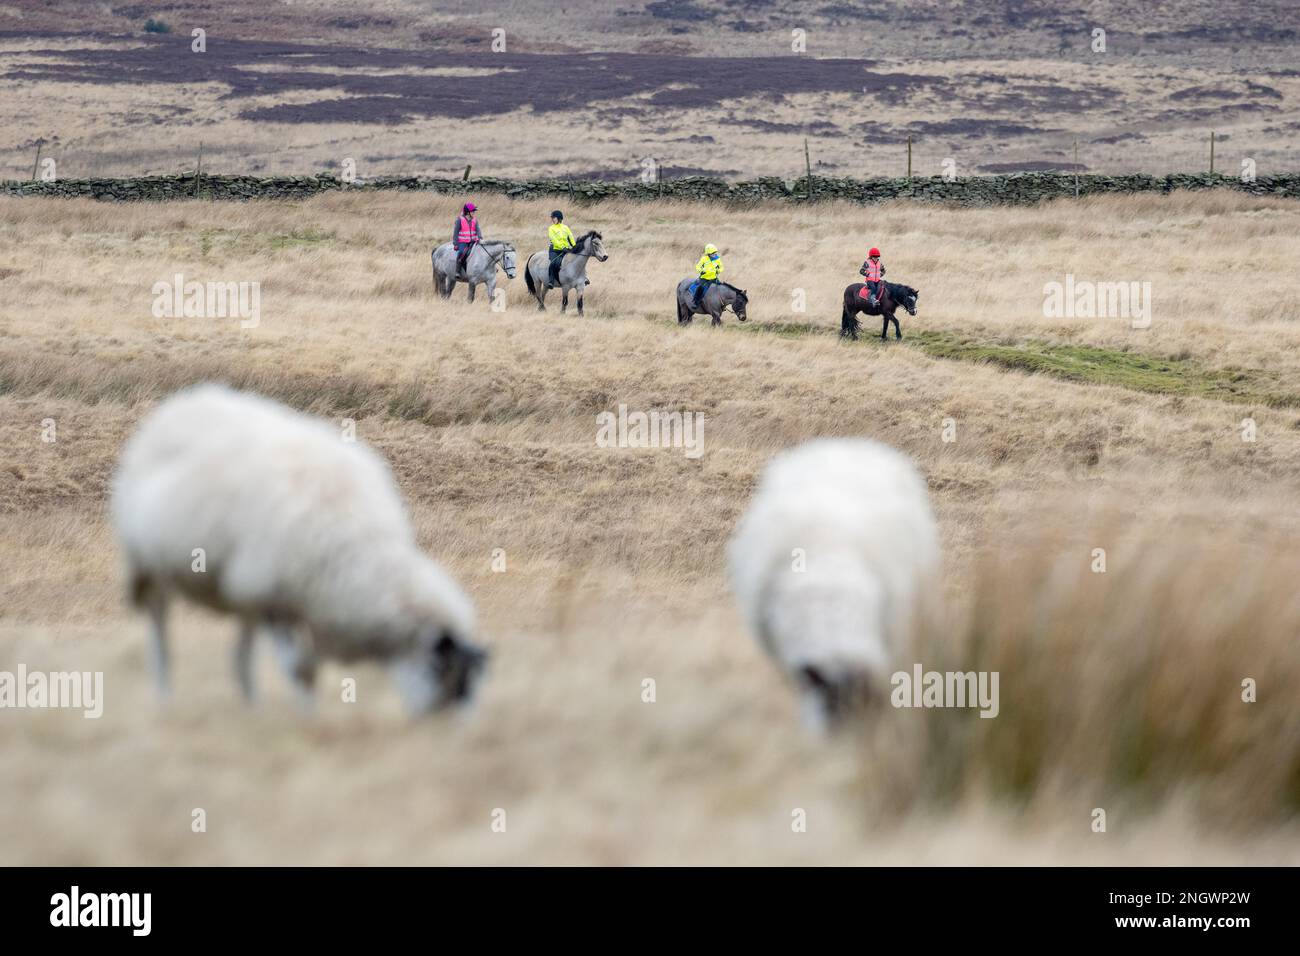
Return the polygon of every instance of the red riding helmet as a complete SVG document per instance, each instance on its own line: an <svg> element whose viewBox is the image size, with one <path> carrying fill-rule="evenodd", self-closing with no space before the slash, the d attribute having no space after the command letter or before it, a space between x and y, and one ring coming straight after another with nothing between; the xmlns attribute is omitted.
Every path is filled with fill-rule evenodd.
<svg viewBox="0 0 1300 956"><path fill-rule="evenodd" d="M874 247L869 250L869 257L879 257L881 254L878 248Z"/></svg>

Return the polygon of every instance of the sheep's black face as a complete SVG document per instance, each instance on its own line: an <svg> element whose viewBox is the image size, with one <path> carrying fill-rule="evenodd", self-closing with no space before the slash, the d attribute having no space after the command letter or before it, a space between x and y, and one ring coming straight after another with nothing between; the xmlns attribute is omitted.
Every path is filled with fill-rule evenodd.
<svg viewBox="0 0 1300 956"><path fill-rule="evenodd" d="M805 699L814 710L808 717L810 721L823 729L833 729L844 722L847 717L870 707L875 696L871 678L864 674L837 674L813 665L805 665L798 671L798 681Z"/></svg>
<svg viewBox="0 0 1300 956"><path fill-rule="evenodd" d="M430 709L439 709L469 702L485 669L488 657L487 651L467 642L459 641L451 632L443 631L434 642L431 648L429 665L434 693Z"/></svg>

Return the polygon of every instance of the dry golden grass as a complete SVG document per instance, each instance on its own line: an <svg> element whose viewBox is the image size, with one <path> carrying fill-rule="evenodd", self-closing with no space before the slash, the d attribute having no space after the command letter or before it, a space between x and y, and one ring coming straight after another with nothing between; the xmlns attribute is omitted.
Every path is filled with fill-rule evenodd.
<svg viewBox="0 0 1300 956"><path fill-rule="evenodd" d="M592 266L587 318L536 313L516 279L504 313L431 297L427 250L449 229L454 200L406 194L321 196L306 203L111 205L82 201L0 201L0 556L0 667L105 671L106 715L97 722L63 711L6 711L0 723L3 862L1122 862L1296 862L1300 731L1294 716L1299 430L1292 411L1088 386L929 357L915 347L837 341L838 299L870 243L883 245L892 276L923 288L920 317L903 317L904 335L939 328L1012 343L1024 338L1190 358L1207 367L1299 373L1298 205L1217 194L1061 203L1038 209L721 207L609 203L567 209L575 229L600 228L612 258ZM326 669L317 720L301 718L267 660L262 706L245 709L229 672L230 624L190 610L176 620L177 700L160 709L145 674L143 622L127 612L103 503L119 444L152 401L193 380L221 378L333 418L356 417L359 435L388 456L411 503L421 539L472 591L496 656L472 718L408 723L378 669ZM1001 671L1002 716L896 711L844 740L817 744L798 728L793 699L744 631L726 589L722 548L764 462L778 448L826 434L873 436L906 450L927 473L948 551L945 624L929 634L924 664ZM674 325L671 290L708 240L722 246L729 276L750 290L754 325L813 322L828 334L779 335ZM1153 326L1043 319L1041 285L1064 275L1154 283ZM598 449L594 415L618 405L704 412L704 451ZM154 319L151 286L179 271L189 279L261 282L261 326L220 319ZM538 248L551 203L484 202L487 233ZM1208 300L1197 254L1204 245L1222 250L1236 299ZM360 703L343 705L334 689L345 675L360 679ZM1240 702L1240 680L1258 679L1259 703ZM1090 833L1092 808L1108 809L1109 832ZM208 810L208 833L189 832L192 808ZM1107 574L1088 570L1095 547L1108 549ZM808 833L791 833L792 809L808 811ZM793 289L807 289L808 314L791 312ZM490 831L494 808L507 810L507 833ZM491 572L492 549L506 550L508 571ZM657 703L640 700L645 677L657 680ZM42 420L56 421L58 441L41 442ZM1240 439L1245 416L1257 422L1257 441ZM815 232L807 262L795 248Z"/></svg>

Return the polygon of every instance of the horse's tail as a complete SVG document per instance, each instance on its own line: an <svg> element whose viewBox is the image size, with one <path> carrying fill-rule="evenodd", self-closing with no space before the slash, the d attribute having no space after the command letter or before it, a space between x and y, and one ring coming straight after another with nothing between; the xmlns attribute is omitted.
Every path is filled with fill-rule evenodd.
<svg viewBox="0 0 1300 956"><path fill-rule="evenodd" d="M531 273L531 262L535 255L530 257L525 264L525 279L529 293L535 296L536 292L535 283Z"/></svg>

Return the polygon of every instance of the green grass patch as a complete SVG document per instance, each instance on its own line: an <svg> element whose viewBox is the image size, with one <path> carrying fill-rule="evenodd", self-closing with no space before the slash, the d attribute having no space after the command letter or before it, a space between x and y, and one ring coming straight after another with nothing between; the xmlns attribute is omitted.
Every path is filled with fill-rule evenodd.
<svg viewBox="0 0 1300 956"><path fill-rule="evenodd" d="M1069 344L1055 344L1034 340L1011 344L990 343L947 332L921 331L904 340L933 357L977 362L1084 383L1108 385L1154 394L1177 395L1275 407L1300 407L1300 394L1289 388L1281 376L1255 369L1211 368L1189 359L1164 358L1135 352Z"/></svg>
<svg viewBox="0 0 1300 956"><path fill-rule="evenodd" d="M884 343L864 325L858 345L877 347L911 346L934 358L975 362L1087 384L1107 385L1148 393L1213 399L1228 402L1280 408L1300 407L1300 393L1279 374L1253 369L1211 368L1189 359L1164 358L1128 351L1069 344L1056 344L1034 339L1011 343L1000 343L944 331L907 331L902 341ZM775 323L760 325L733 325L729 327L790 338L838 334L838 328L802 323Z"/></svg>
<svg viewBox="0 0 1300 956"><path fill-rule="evenodd" d="M272 236L269 241L270 248L274 250L304 246L309 246L330 241L335 238L333 233L327 233L314 229L309 228L305 229L296 229L287 234Z"/></svg>

